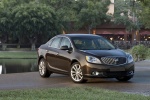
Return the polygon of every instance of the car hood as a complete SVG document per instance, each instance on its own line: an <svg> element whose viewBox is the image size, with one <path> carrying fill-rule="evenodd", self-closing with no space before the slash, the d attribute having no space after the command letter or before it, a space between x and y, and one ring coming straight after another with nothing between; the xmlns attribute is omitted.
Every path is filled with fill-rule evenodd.
<svg viewBox="0 0 150 100"><path fill-rule="evenodd" d="M112 50L80 50L83 52L87 54L88 54L99 57L110 56L124 56L125 58L126 54L124 51L123 51L119 49L114 49Z"/></svg>

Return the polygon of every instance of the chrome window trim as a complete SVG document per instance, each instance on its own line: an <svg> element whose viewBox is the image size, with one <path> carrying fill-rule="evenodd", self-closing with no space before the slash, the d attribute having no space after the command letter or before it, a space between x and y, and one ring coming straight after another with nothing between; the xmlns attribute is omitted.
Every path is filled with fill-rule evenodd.
<svg viewBox="0 0 150 100"><path fill-rule="evenodd" d="M74 48L72 43L70 39L71 38L69 38L66 36L56 36L52 38L51 39L51 40L55 39L56 38L60 38L58 37L63 38L67 38L70 42L71 46L74 52ZM60 48L61 47L56 48L49 46L52 44L53 40L50 45L49 43L48 46L49 47L56 49L59 49L60 51ZM61 39L60 43L62 41ZM60 46L60 44L58 45Z"/></svg>
<svg viewBox="0 0 150 100"><path fill-rule="evenodd" d="M58 48L55 48L50 45L53 43L54 39L59 38L62 38L60 37L56 36L51 39L53 41L47 46L55 49L59 49L59 45L60 45L61 39L60 40L58 47Z"/></svg>

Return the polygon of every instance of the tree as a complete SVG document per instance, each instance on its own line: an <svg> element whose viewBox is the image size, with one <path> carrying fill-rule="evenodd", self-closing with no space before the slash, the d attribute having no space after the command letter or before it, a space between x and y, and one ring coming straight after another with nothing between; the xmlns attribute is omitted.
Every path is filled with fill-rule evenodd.
<svg viewBox="0 0 150 100"><path fill-rule="evenodd" d="M14 18L14 24L17 35L20 36L27 37L32 45L32 50L36 49L35 48L35 44L37 41L37 37L43 35L41 36L45 36L45 40L47 40L46 38L50 37L49 36L49 35L58 33L59 25L57 21L58 20L56 15L55 14L53 7L49 6L45 5L47 4L43 4L36 2L31 2L28 4L23 4L19 5L15 8L14 8L12 13Z"/></svg>
<svg viewBox="0 0 150 100"><path fill-rule="evenodd" d="M63 30L65 31L74 30L74 26L73 28L72 23L73 22L77 21L76 12L74 9L75 3L77 1L73 0L39 0L39 2L46 4L49 6L53 6L57 16L58 16L59 25L61 25L61 26L60 30L63 31Z"/></svg>
<svg viewBox="0 0 150 100"><path fill-rule="evenodd" d="M139 20L138 12L139 12L141 8L139 4L139 2L132 2L129 0L124 0L126 1L120 0L116 0L115 3L115 8L114 19L114 23L119 25L121 24L125 26L127 31L130 32L132 32L136 30L140 30L141 24Z"/></svg>
<svg viewBox="0 0 150 100"><path fill-rule="evenodd" d="M0 33L2 38L1 39L3 43L6 43L8 41L8 37L12 36L11 37L11 38L14 37L15 30L12 29L14 29L13 22L12 10L17 6L24 3L29 3L30 1L34 1L32 0L0 0Z"/></svg>
<svg viewBox="0 0 150 100"><path fill-rule="evenodd" d="M7 7L8 4L11 4L8 2L3 0L1 1L0 2L0 29L1 39L2 43L6 43L7 39L8 39L8 35L12 32L11 29L12 22L11 15L11 10L8 8Z"/></svg>
<svg viewBox="0 0 150 100"><path fill-rule="evenodd" d="M79 28L84 27L87 29L89 34L91 33L92 28L94 28L98 25L102 24L103 23L107 23L105 22L109 21L110 16L107 14L109 3L110 5L110 0L104 0L106 1L102 0L77 0L76 2L76 6L73 8L76 10L77 16L76 26Z"/></svg>
<svg viewBox="0 0 150 100"><path fill-rule="evenodd" d="M146 28L150 29L150 19L149 21L150 17L150 0L138 0L141 1L142 9L142 11L140 13L140 18L145 27Z"/></svg>
<svg viewBox="0 0 150 100"><path fill-rule="evenodd" d="M84 27L89 31L89 33L91 32L92 28L95 28L96 26L106 22L110 19L110 16L106 14L108 10L108 7L110 3L110 0L39 0L39 2L41 2L45 4L53 6L58 17L59 17L59 22L61 26L62 24L62 30L68 31L77 30Z"/></svg>

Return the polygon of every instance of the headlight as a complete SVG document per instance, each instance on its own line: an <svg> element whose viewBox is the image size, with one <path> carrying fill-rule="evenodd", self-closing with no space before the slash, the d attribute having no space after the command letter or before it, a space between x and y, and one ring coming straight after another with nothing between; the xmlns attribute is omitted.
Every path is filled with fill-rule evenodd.
<svg viewBox="0 0 150 100"><path fill-rule="evenodd" d="M128 62L129 63L133 62L133 59L132 54L131 56L128 52L127 54L127 58Z"/></svg>
<svg viewBox="0 0 150 100"><path fill-rule="evenodd" d="M101 62L98 58L91 56L86 56L86 58L87 62L99 64L101 64Z"/></svg>

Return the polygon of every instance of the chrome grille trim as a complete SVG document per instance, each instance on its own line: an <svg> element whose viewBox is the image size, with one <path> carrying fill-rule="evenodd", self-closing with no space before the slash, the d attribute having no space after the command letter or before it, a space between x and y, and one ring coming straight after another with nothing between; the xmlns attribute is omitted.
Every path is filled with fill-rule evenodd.
<svg viewBox="0 0 150 100"><path fill-rule="evenodd" d="M102 60L103 64L112 65L122 65L127 63L127 58L125 57L101 57L101 62Z"/></svg>

